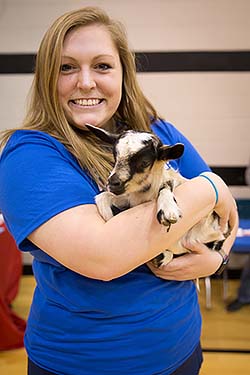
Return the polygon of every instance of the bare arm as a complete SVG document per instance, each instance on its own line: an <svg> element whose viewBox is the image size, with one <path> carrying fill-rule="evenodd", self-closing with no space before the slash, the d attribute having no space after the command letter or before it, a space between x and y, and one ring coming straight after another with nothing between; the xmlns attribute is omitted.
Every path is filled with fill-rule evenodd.
<svg viewBox="0 0 250 375"><path fill-rule="evenodd" d="M94 205L83 205L65 211L55 216L35 230L29 237L32 242L62 264L74 271L89 277L104 280L110 280L125 274L140 265L148 261L172 244L197 222L213 209L215 200L214 191L203 178L196 178L176 188L176 197L183 214L182 219L172 227L168 234L156 219L156 203L152 202L138 206L121 213L107 222L103 221ZM214 177L221 195L231 195L218 177ZM228 210L224 209L223 215L229 215ZM219 210L223 210L218 204Z"/></svg>

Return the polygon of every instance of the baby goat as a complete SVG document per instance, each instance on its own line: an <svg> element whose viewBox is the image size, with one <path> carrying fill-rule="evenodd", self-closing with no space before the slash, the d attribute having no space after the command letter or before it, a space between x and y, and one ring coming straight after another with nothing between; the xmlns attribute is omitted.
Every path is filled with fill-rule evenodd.
<svg viewBox="0 0 250 375"><path fill-rule="evenodd" d="M96 196L96 203L100 214L106 222L117 213L124 210L142 203L156 199L157 201L157 218L160 224L166 226L168 231L172 223L176 223L181 216L181 212L174 197L174 189L187 180L181 174L170 167L166 168L166 162L181 157L184 151L184 145L180 143L172 145L163 145L160 139L154 134L147 132L139 132L131 130L125 132L119 135L111 133L105 130L86 124L87 128L102 140L113 145L115 164L113 169L108 179L107 190ZM182 246L183 239L187 240L191 243L194 242L206 243L211 249L219 250L226 237L220 230L218 217L215 212L211 212L208 216L204 218L194 226L175 244L153 259L153 263L158 267L169 263L172 259L174 254L182 254L189 251Z"/></svg>

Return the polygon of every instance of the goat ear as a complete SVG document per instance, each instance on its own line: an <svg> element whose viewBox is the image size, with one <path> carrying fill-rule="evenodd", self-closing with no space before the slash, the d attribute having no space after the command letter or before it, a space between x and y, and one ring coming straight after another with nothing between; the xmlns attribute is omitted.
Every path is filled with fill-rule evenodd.
<svg viewBox="0 0 250 375"><path fill-rule="evenodd" d="M184 146L181 142L171 146L167 145L165 145L161 146L158 150L158 160L166 160L164 161L177 159L180 157L181 157L184 151Z"/></svg>
<svg viewBox="0 0 250 375"><path fill-rule="evenodd" d="M114 144L117 139L118 139L119 135L111 133L105 130L94 126L86 123L85 126L96 136L100 139L110 144Z"/></svg>

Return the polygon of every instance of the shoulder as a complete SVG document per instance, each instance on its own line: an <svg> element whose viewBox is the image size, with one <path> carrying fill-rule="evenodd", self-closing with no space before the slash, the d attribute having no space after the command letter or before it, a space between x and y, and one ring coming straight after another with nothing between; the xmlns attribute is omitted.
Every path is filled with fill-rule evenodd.
<svg viewBox="0 0 250 375"><path fill-rule="evenodd" d="M160 119L155 120L151 125L151 129L161 140L164 144L172 144L180 141L181 135L181 134L175 126L169 122L166 121L160 118Z"/></svg>
<svg viewBox="0 0 250 375"><path fill-rule="evenodd" d="M171 160L170 163L172 167L180 171L183 176L187 178L192 178L205 171L210 170L208 166L199 153L189 140L172 124L162 119L159 119L152 123L151 128L154 133L159 137L164 144L169 144L182 143L184 146L184 154L180 159L176 160Z"/></svg>
<svg viewBox="0 0 250 375"><path fill-rule="evenodd" d="M5 147L0 157L0 174L5 177L14 171L16 176L20 175L20 179L25 176L28 182L36 178L40 181L50 180L50 182L55 182L56 178L60 181L67 178L70 181L83 178L96 189L96 185L92 180L87 171L83 170L77 160L64 145L55 138L48 134L40 131L26 130L17 130L10 138Z"/></svg>
<svg viewBox="0 0 250 375"><path fill-rule="evenodd" d="M8 141L3 151L3 154L9 152L13 151L18 148L21 147L31 145L49 146L62 151L67 151L63 144L61 143L55 138L44 132L33 130L29 130L19 129L21 130L16 130L12 135Z"/></svg>
<svg viewBox="0 0 250 375"><path fill-rule="evenodd" d="M21 129L15 131L10 138L4 148L0 157L0 161L2 166L7 164L8 168L12 165L14 166L18 163L28 163L30 167L39 163L46 164L46 160L50 159L52 161L63 159L71 164L79 166L77 161L75 158L63 144L54 137L44 132L33 130L27 130Z"/></svg>

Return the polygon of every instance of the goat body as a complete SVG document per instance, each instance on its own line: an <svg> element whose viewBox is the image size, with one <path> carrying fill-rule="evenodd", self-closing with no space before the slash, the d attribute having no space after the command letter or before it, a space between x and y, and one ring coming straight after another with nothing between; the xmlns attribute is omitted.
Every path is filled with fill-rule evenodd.
<svg viewBox="0 0 250 375"><path fill-rule="evenodd" d="M159 222L169 230L171 225L177 222L181 216L181 211L174 197L174 189L187 180L181 174L170 167L166 167L166 163L170 160L180 158L184 150L184 145L179 143L172 145L163 145L160 139L154 134L147 132L126 131L120 135L110 133L105 130L86 124L86 127L91 131L99 138L108 143L113 144L115 163L114 167L108 179L107 190L96 196L96 204L100 214L106 222L116 213L129 208L148 201L157 200L157 218ZM152 260L155 265L159 267L168 263L172 260L174 254L183 254L189 251L181 245L184 240L190 242L198 242L207 244L210 248L219 250L226 237L220 230L218 217L215 212L211 212L194 226L176 243Z"/></svg>

